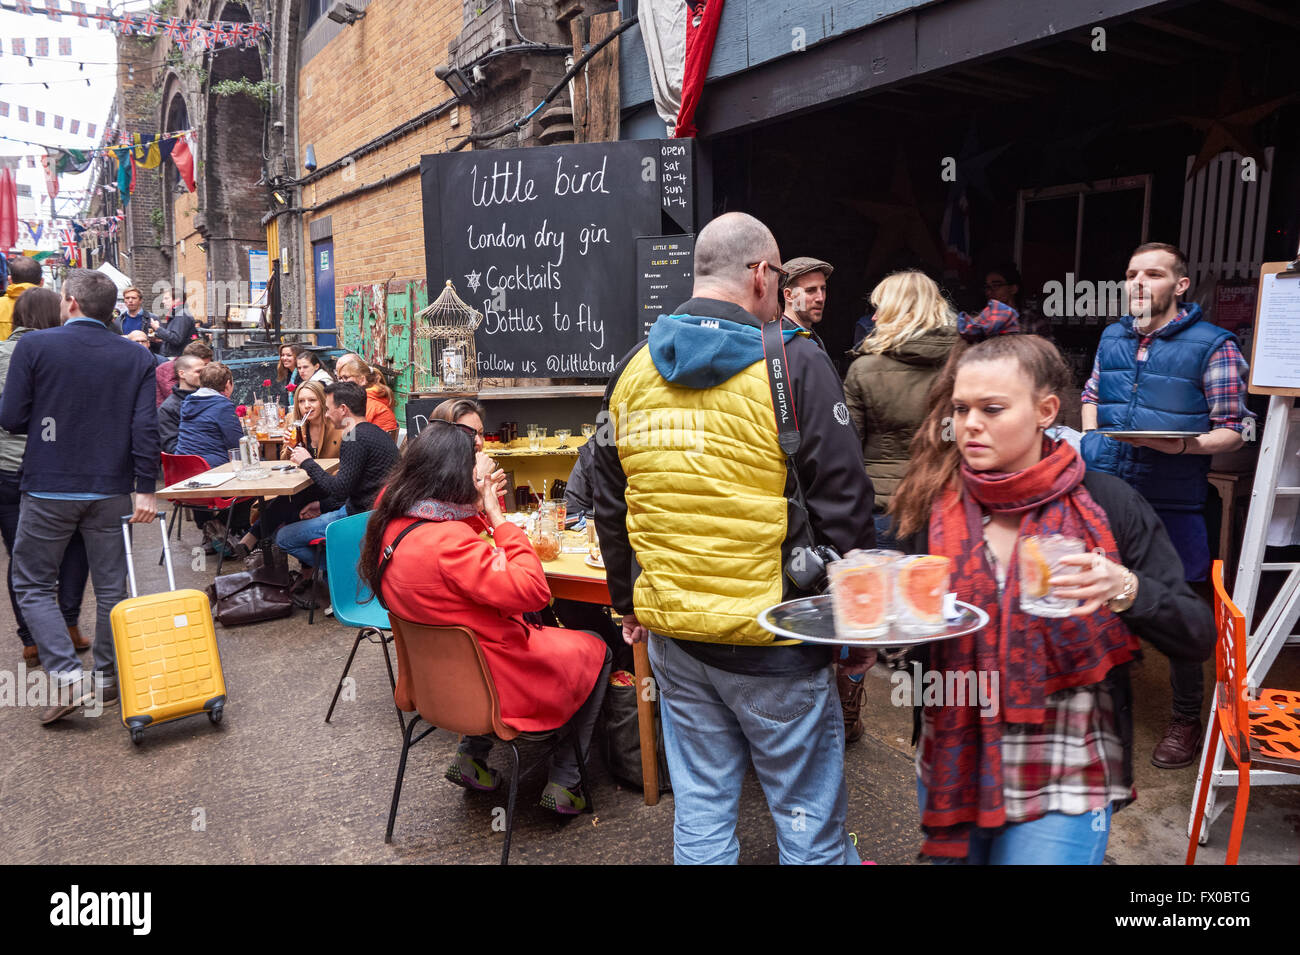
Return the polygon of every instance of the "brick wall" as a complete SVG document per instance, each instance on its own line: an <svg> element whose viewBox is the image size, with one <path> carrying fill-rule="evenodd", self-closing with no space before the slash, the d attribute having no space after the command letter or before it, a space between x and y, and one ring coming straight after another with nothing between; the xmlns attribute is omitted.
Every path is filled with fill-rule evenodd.
<svg viewBox="0 0 1300 955"><path fill-rule="evenodd" d="M170 280L170 270L162 254L163 235L157 227L163 209L161 178L158 169L137 170L135 188L126 208L120 243L127 266L124 270L130 279L145 292L147 302L152 300L152 289L157 282ZM120 77L118 90L122 119L122 129L128 133L155 133L157 129L156 49L154 44L132 37L120 37L117 41Z"/></svg>
<svg viewBox="0 0 1300 955"><path fill-rule="evenodd" d="M197 316L206 315L204 289L206 285L207 257L198 245L203 239L196 229L194 223L197 199L195 194L187 193L176 198L173 204L173 226L175 239L173 263L176 280L182 280L189 295L187 306L191 313Z"/></svg>
<svg viewBox="0 0 1300 955"><path fill-rule="evenodd" d="M374 0L366 8L366 18L345 29L301 69L298 76L298 137L300 162L308 144L313 145L318 166L323 167L365 143L450 97L449 88L434 75L434 69L447 61L447 45L462 29L461 0ZM341 321L343 289L348 285L424 276L424 243L419 173L323 209L319 215L333 217L335 312ZM469 108L460 106L457 127L449 114L302 188L301 205L310 207L418 163L421 154L438 152L470 131ZM302 239L307 314L314 317L314 293L309 224L317 215L304 216Z"/></svg>

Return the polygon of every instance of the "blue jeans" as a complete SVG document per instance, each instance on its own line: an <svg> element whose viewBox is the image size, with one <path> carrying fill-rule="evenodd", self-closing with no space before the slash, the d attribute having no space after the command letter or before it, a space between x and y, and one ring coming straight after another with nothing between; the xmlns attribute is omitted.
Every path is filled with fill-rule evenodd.
<svg viewBox="0 0 1300 955"><path fill-rule="evenodd" d="M676 864L736 864L740 852L736 831L741 788L747 764L752 761L775 823L780 861L784 864L860 864L860 859L845 828L847 797L843 760L844 738L843 720L831 666L797 677L756 677L731 673L704 664L685 652L672 640L652 632L648 649L659 694L665 750L674 792L674 857Z"/></svg>
<svg viewBox="0 0 1300 955"><path fill-rule="evenodd" d="M1105 810L1076 815L1053 812L1035 820L1010 825L1000 830L973 829L970 841L970 855L965 859L933 859L936 864L996 865L1102 865L1107 847L1111 822L1112 806L1108 804ZM923 813L926 798L926 786L917 778L918 803Z"/></svg>
<svg viewBox="0 0 1300 955"><path fill-rule="evenodd" d="M1156 510L1183 564L1185 580L1193 583L1204 582L1208 577L1211 563L1207 530L1203 512ZM1201 663L1170 659L1169 663L1173 715L1200 722L1204 699L1204 680Z"/></svg>
<svg viewBox="0 0 1300 955"><path fill-rule="evenodd" d="M58 604L68 627L78 626L83 597L89 576L89 565L84 542L78 531L69 540L59 569ZM12 555L18 525L21 499L18 472L0 470L0 532L6 552ZM25 646L35 646L34 641L19 606L13 583L12 556L7 574L9 595L20 641Z"/></svg>
<svg viewBox="0 0 1300 955"><path fill-rule="evenodd" d="M899 540L894 536L893 529L894 519L886 513L873 514L873 522L876 534L876 549L897 550L902 549Z"/></svg>
<svg viewBox="0 0 1300 955"><path fill-rule="evenodd" d="M46 671L65 683L82 675L82 667L57 599L61 569L70 538L79 531L84 542L96 599L96 623L93 651L94 669L109 679L116 679L116 658L110 619L111 609L127 597L127 566L120 517L133 511L133 503L129 493L93 501L72 501L35 498L25 492L22 496L19 520L11 561L15 594Z"/></svg>
<svg viewBox="0 0 1300 955"><path fill-rule="evenodd" d="M313 540L325 536L325 529L331 523L347 516L347 509L345 505L337 510L323 513L316 517L282 526L276 535L276 543L281 550L296 557L304 566L314 566L315 550L309 543Z"/></svg>

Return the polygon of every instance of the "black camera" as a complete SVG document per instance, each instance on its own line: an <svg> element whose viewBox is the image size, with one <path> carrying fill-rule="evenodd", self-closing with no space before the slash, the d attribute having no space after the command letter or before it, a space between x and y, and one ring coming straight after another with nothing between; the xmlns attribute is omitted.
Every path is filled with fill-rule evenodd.
<svg viewBox="0 0 1300 955"><path fill-rule="evenodd" d="M827 564L840 560L842 556L830 545L817 545L809 547L800 545L793 548L786 562L785 569L786 575L798 590L808 593L823 593L827 586Z"/></svg>

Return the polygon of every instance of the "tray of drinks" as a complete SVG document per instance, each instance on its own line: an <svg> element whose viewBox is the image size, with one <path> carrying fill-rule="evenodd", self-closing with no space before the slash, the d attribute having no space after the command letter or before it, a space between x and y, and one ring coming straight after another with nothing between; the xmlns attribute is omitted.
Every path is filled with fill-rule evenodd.
<svg viewBox="0 0 1300 955"><path fill-rule="evenodd" d="M842 635L837 630L831 594L789 600L764 610L756 619L761 626L779 637L823 644L886 647L909 646L946 640L977 632L989 624L988 614L978 607L955 599L947 601L949 614L936 623L900 625L898 621L885 622L879 635L869 637Z"/></svg>

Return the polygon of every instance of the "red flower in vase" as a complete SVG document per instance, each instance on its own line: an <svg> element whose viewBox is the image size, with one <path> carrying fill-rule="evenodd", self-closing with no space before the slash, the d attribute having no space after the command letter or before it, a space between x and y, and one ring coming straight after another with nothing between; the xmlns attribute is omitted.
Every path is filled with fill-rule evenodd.
<svg viewBox="0 0 1300 955"><path fill-rule="evenodd" d="M290 383L286 386L286 390L290 393L295 392L297 385L293 383Z"/></svg>
<svg viewBox="0 0 1300 955"><path fill-rule="evenodd" d="M241 404L236 407L235 411L238 417L242 417L246 416L248 410L246 405Z"/></svg>
<svg viewBox="0 0 1300 955"><path fill-rule="evenodd" d="M269 379L265 379L263 382L263 387L269 387L272 385L272 381Z"/></svg>

